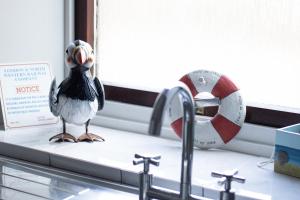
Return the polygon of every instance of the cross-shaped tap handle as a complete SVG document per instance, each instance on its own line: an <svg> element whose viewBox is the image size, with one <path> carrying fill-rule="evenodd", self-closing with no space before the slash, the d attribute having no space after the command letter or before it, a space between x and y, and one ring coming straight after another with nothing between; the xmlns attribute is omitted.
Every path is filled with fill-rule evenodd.
<svg viewBox="0 0 300 200"><path fill-rule="evenodd" d="M236 169L232 170L228 170L222 173L216 172L212 172L211 175L213 177L220 178L220 181L219 179L218 184L223 185L224 183L225 187L225 191L228 192L230 191L231 187L231 182L234 181L238 182L239 183L245 183L246 178L236 176L234 175L238 174L238 170Z"/></svg>
<svg viewBox="0 0 300 200"><path fill-rule="evenodd" d="M144 165L144 173L148 173L149 172L150 164L157 166L159 166L159 161L161 158L161 156L160 155L154 156L150 155L144 156L137 154L134 155L135 159L133 161L133 165L137 165L143 163Z"/></svg>

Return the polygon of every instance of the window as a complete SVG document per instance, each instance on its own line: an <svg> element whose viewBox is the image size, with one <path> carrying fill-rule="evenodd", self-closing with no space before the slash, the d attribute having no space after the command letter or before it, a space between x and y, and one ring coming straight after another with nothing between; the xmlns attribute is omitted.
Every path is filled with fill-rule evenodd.
<svg viewBox="0 0 300 200"><path fill-rule="evenodd" d="M98 19L98 50L100 69L100 75L105 81L120 85L159 91L164 87L169 85L188 72L199 69L205 69L217 71L230 77L239 85L247 102L264 103L289 107L300 108L300 93L294 92L300 84L298 76L300 72L300 61L298 57L300 50L300 38L299 17L300 3L292 0L284 1L256 1L248 0L244 1L236 0L216 1L206 0L202 1L188 0L129 0L99 0Z"/></svg>
<svg viewBox="0 0 300 200"><path fill-rule="evenodd" d="M242 1L234 0L220 1L166 0L162 2L145 0L141 1L133 0L124 1L118 0L98 0L97 24L98 28L98 62L100 77L106 84L106 90L108 99L151 106L159 90L166 85L178 79L186 73L196 69L203 68L214 70L228 76L242 88L244 96L248 103L246 121L253 123L279 127L299 122L300 93L295 92L300 81L297 77L300 63L297 57L300 51L300 42L299 15L300 3L296 1ZM212 115L216 112L216 108L206 109L206 115Z"/></svg>

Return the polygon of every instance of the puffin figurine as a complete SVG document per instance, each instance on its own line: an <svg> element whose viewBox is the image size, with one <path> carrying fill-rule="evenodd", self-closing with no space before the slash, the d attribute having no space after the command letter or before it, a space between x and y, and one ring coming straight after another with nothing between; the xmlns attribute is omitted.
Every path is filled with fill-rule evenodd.
<svg viewBox="0 0 300 200"><path fill-rule="evenodd" d="M90 121L96 114L96 112L103 108L105 99L104 89L102 84L97 77L93 78L89 69L93 66L95 57L92 47L87 43L80 40L76 40L67 47L65 61L70 70L69 76L61 82L57 89L55 79L52 81L49 94L49 106L52 113L56 116L60 116L63 124L63 132L50 138L49 141L56 139L57 142L70 141L78 142L79 141L104 141L104 138L95 134L89 133L88 128ZM83 134L77 139L72 135L66 132L66 123L70 123L78 125L85 124L85 133Z"/></svg>

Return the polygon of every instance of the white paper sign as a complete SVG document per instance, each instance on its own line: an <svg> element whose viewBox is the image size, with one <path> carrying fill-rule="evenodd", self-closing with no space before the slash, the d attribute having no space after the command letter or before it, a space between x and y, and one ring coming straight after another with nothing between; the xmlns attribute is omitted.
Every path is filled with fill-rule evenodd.
<svg viewBox="0 0 300 200"><path fill-rule="evenodd" d="M50 86L52 79L51 70L49 64L45 63L35 63L31 64L0 65L0 94L3 123L4 129L12 128L58 123L58 118L52 115L50 111L48 97Z"/></svg>

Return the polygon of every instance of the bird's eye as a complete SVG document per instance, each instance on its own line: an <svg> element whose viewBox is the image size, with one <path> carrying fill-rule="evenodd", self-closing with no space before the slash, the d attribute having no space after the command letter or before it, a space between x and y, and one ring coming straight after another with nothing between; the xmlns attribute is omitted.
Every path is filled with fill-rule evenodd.
<svg viewBox="0 0 300 200"><path fill-rule="evenodd" d="M68 54L68 50L67 48L65 52Z"/></svg>

